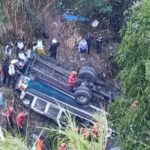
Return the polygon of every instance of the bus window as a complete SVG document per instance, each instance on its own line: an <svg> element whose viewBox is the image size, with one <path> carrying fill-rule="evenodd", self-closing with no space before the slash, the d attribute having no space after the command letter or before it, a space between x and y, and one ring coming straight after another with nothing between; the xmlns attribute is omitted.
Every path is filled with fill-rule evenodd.
<svg viewBox="0 0 150 150"><path fill-rule="evenodd" d="M34 108L38 110L39 111L43 112L44 113L47 103L47 102L44 101L38 98L35 103Z"/></svg>
<svg viewBox="0 0 150 150"><path fill-rule="evenodd" d="M35 97L31 95L27 93L26 93L23 99L23 103L26 105L30 105L32 102L34 98Z"/></svg>

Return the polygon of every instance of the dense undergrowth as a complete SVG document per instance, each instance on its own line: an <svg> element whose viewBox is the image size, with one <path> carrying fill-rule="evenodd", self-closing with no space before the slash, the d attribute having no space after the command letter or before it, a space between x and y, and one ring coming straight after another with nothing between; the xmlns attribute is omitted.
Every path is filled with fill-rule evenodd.
<svg viewBox="0 0 150 150"><path fill-rule="evenodd" d="M130 9L130 14L127 14L130 16L128 21L127 26L124 31L125 35L124 36L118 52L117 61L120 66L119 78L121 82L122 93L122 97L120 98L114 103L110 107L110 118L112 121L114 126L120 134L120 139L121 139L120 143L123 150L146 150L150 149L149 141L150 137L150 124L149 120L150 108L150 74L149 70L150 62L150 25L149 27L150 21L149 22L150 14L150 5L149 0L143 0L143 3L139 3Z"/></svg>

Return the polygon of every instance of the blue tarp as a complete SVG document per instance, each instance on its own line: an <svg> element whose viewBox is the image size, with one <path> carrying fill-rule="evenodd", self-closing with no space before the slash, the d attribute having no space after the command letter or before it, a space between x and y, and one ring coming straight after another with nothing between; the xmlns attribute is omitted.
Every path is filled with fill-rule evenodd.
<svg viewBox="0 0 150 150"><path fill-rule="evenodd" d="M65 13L63 17L64 17L65 20L70 21L75 21L88 22L90 20L86 17L82 16L78 16L66 13Z"/></svg>

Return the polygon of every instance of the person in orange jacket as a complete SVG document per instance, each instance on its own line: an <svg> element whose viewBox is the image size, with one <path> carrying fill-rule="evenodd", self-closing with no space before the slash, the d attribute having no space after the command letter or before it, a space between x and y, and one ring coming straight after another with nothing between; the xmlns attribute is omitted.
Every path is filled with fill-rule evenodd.
<svg viewBox="0 0 150 150"><path fill-rule="evenodd" d="M62 143L58 149L59 150L67 150L67 145L64 143Z"/></svg>
<svg viewBox="0 0 150 150"><path fill-rule="evenodd" d="M9 107L8 108L5 114L4 114L6 118L6 128L7 130L15 128L14 127L13 117L15 112L13 107L11 106Z"/></svg>
<svg viewBox="0 0 150 150"><path fill-rule="evenodd" d="M69 76L68 79L68 84L70 91L74 91L73 90L76 85L77 79L77 72L76 71L72 71Z"/></svg>
<svg viewBox="0 0 150 150"><path fill-rule="evenodd" d="M90 138L90 131L86 128L80 128L80 134L83 138L88 139Z"/></svg>
<svg viewBox="0 0 150 150"><path fill-rule="evenodd" d="M24 128L23 130L24 122L25 118L27 117L28 120L28 113L26 112L22 112L20 113L19 113L16 119L17 125L18 128L20 133L24 133Z"/></svg>
<svg viewBox="0 0 150 150"><path fill-rule="evenodd" d="M42 137L39 137L37 141L36 148L36 150L43 150L43 146L44 146Z"/></svg>
<svg viewBox="0 0 150 150"><path fill-rule="evenodd" d="M94 124L91 129L91 136L95 138L98 138L99 136L99 128L98 123L94 123Z"/></svg>

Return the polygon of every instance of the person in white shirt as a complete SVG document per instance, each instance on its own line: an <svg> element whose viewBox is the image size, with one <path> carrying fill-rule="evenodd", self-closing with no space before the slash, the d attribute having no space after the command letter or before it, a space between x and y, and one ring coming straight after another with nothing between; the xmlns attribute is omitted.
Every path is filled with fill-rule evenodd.
<svg viewBox="0 0 150 150"><path fill-rule="evenodd" d="M12 85L12 88L15 88L15 82L16 74L15 65L18 61L19 60L15 59L14 60L13 59L9 65L8 72L9 75L8 80L8 86L11 87Z"/></svg>
<svg viewBox="0 0 150 150"><path fill-rule="evenodd" d="M85 60L84 54L88 51L88 45L86 40L84 39L83 39L79 42L79 45L78 49L79 47L80 56L80 60L83 61Z"/></svg>
<svg viewBox="0 0 150 150"><path fill-rule="evenodd" d="M7 57L11 57L13 49L13 44L14 43L10 42L6 45L5 50L4 52L6 57L9 56Z"/></svg>
<svg viewBox="0 0 150 150"><path fill-rule="evenodd" d="M19 39L16 44L17 49L16 53L17 55L17 57L20 51L24 51L25 46L25 42L24 44L23 40Z"/></svg>

